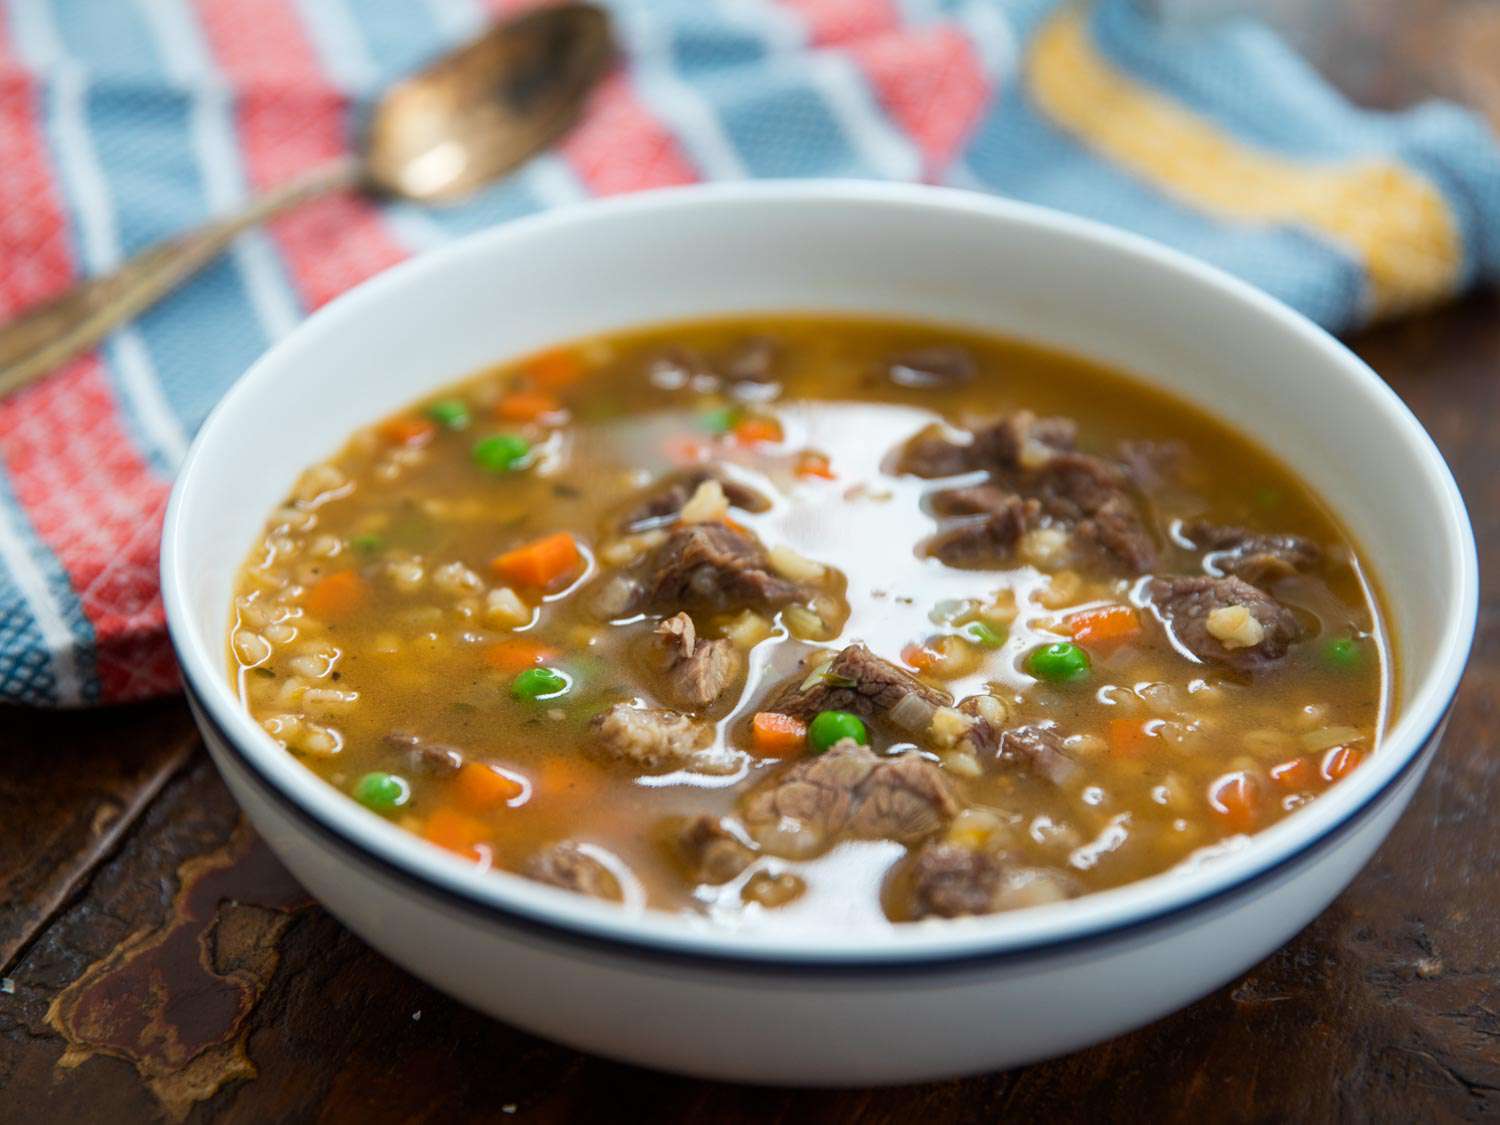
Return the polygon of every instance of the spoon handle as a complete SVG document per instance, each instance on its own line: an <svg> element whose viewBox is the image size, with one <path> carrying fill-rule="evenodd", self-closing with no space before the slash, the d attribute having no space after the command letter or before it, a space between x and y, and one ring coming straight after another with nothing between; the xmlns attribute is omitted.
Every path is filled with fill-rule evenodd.
<svg viewBox="0 0 1500 1125"><path fill-rule="evenodd" d="M363 168L357 157L345 156L320 166L250 200L239 212L207 222L198 228L147 247L110 272L83 280L61 295L24 312L0 327L0 398L28 384L101 341L114 328L145 310L216 258L243 231L326 193L359 185Z"/></svg>

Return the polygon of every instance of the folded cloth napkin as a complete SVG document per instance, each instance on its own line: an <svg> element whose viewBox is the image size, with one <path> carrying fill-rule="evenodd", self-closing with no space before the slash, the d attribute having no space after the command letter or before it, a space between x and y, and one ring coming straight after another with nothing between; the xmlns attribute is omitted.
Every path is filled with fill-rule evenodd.
<svg viewBox="0 0 1500 1125"><path fill-rule="evenodd" d="M171 476L193 431L230 382L307 312L384 267L456 236L549 206L595 196L706 179L829 176L931 181L1047 204L1148 234L1236 273L1334 329L1436 302L1500 270L1500 152L1478 118L1444 103L1389 116L1352 108L1263 27L1245 21L1165 27L1129 0L621 0L613 6L628 59L565 144L463 207L436 212L345 197L323 201L244 238L224 260L89 356L0 405L0 699L46 706L91 704L169 693L177 687L157 585L158 532ZM11 0L0 8L0 315L17 310L343 150L361 103L387 82L515 4L465 0Z"/></svg>

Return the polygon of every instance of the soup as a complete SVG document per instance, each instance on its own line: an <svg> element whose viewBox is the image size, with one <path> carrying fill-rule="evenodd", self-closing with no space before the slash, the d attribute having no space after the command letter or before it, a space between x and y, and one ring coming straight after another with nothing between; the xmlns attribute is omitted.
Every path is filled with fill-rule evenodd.
<svg viewBox="0 0 1500 1125"><path fill-rule="evenodd" d="M487 371L356 434L335 457L308 470L274 514L238 580L229 648L241 698L268 734L329 783L410 831L473 862L624 904L691 912L731 926L859 926L988 913L1057 901L1206 860L1313 799L1374 753L1387 711L1391 657L1359 555L1323 504L1284 467L1218 420L1093 364L1017 343L936 326L841 317L778 316L673 325L594 338Z"/></svg>

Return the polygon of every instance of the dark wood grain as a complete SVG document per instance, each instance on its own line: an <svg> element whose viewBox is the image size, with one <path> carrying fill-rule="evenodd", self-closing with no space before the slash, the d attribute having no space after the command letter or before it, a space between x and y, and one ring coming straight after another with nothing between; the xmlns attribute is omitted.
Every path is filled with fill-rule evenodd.
<svg viewBox="0 0 1500 1125"><path fill-rule="evenodd" d="M1500 1117L1500 843L1489 810L1500 806L1500 611L1500 333L1500 295L1489 293L1352 341L1433 432L1467 495L1479 538L1485 611L1475 655L1439 759L1391 839L1335 905L1275 955L1206 1000L1140 1031L1056 1061L965 1081L892 1090L827 1092L731 1087L652 1074L552 1046L461 1007L384 961L303 896L248 828L193 739L180 703L76 715L0 712L0 970L14 992L0 992L0 1120L530 1120L895 1121L1088 1120L1494 1120ZM1397 105L1428 89L1484 103L1500 122L1500 50L1500 4L1492 0L1342 0L1337 33L1313 51L1344 86L1371 104Z"/></svg>

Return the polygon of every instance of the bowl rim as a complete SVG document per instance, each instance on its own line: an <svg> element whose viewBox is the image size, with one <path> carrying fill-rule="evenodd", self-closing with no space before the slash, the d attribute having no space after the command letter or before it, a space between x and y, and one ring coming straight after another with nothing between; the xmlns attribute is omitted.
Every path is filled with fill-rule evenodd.
<svg viewBox="0 0 1500 1125"><path fill-rule="evenodd" d="M1425 763L1455 696L1477 628L1478 558L1468 514L1451 472L1431 438L1394 391L1344 345L1290 307L1219 269L1141 236L1051 209L956 189L860 181L785 181L698 184L574 204L498 225L383 271L316 311L254 362L211 411L189 449L171 493L163 529L160 572L168 630L198 714L261 787L329 839L479 915L562 938L721 966L864 970L946 965L1031 956L1164 925L1265 882L1287 866L1342 838L1389 798L1399 782ZM991 916L835 933L809 928L728 930L698 917L655 911L630 912L500 871L483 871L361 808L276 745L242 707L220 665L224 656L200 642L188 588L188 535L193 508L213 487L200 470L206 449L231 437L236 413L297 370L296 355L308 342L345 331L390 292L441 281L442 273L460 261L503 254L508 243L589 223L657 221L680 209L722 209L728 221L740 207L828 205L941 213L1029 228L1180 277L1319 354L1403 432L1405 453L1437 497L1452 565L1444 579L1455 594L1443 624L1439 664L1427 670L1376 754L1358 771L1315 801L1196 870L1164 872L1066 902Z"/></svg>

